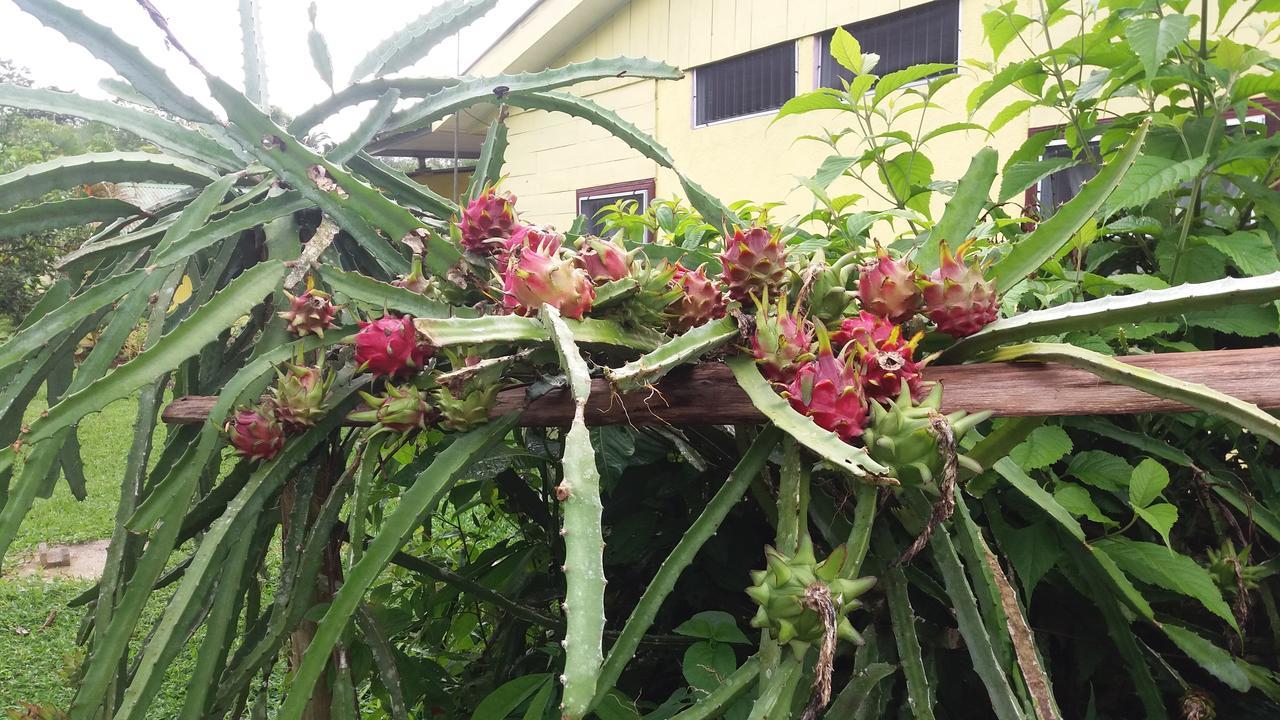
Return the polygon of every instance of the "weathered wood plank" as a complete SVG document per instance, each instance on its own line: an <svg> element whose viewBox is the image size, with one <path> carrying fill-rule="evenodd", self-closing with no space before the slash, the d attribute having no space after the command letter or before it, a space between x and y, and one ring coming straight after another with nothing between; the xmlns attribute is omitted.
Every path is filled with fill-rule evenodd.
<svg viewBox="0 0 1280 720"><path fill-rule="evenodd" d="M926 379L944 383L944 410L991 411L997 416L1042 416L1186 412L1188 407L1125 387L1106 383L1084 371L1057 364L987 363L927 368ZM596 380L587 411L588 425L621 424L725 424L759 422L763 419L736 384L728 368L717 362L677 369L653 389L620 396L613 394L605 380ZM1280 409L1280 348L1173 353L1122 357L1118 359L1190 382L1200 383L1268 409ZM566 391L555 391L529 402L524 387L501 392L492 415L522 411L521 426L564 426L572 419L573 406ZM174 424L203 422L213 404L214 397L187 396L177 399L163 410L163 421Z"/></svg>

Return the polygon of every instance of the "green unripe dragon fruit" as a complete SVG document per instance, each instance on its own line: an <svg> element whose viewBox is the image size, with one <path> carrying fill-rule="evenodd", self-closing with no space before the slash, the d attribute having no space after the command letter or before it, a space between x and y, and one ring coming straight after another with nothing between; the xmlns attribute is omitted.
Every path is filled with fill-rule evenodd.
<svg viewBox="0 0 1280 720"><path fill-rule="evenodd" d="M297 337L312 335L323 337L324 331L336 326L335 318L340 306L334 305L329 295L316 289L311 289L296 297L285 290L285 295L290 304L290 308L277 314L286 321L287 329Z"/></svg>
<svg viewBox="0 0 1280 720"><path fill-rule="evenodd" d="M919 273L909 261L892 258L886 249L877 245L877 258L860 268L858 283L858 296L863 309L886 318L898 325L912 318L922 305L922 295L919 285Z"/></svg>
<svg viewBox="0 0 1280 720"><path fill-rule="evenodd" d="M283 449L285 442L285 435L283 427L269 404L265 403L256 407L239 410L225 427L230 442L239 456L252 461L270 461Z"/></svg>
<svg viewBox="0 0 1280 720"><path fill-rule="evenodd" d="M272 390L276 416L287 430L295 432L313 426L327 411L325 400L334 377L322 368L289 364L284 371L277 370L278 381Z"/></svg>
<svg viewBox="0 0 1280 720"><path fill-rule="evenodd" d="M377 396L361 391L360 394L368 406L367 410L351 413L350 419L361 422L369 422L391 431L400 433L425 428L433 410L426 400L425 393L411 384L397 385L387 383L383 396Z"/></svg>
<svg viewBox="0 0 1280 720"><path fill-rule="evenodd" d="M780 235L762 227L754 227L746 230L735 230L733 237L726 240L726 247L719 257L723 267L723 279L731 300L746 303L751 296L760 297L777 289L787 277L787 247L781 243Z"/></svg>
<svg viewBox="0 0 1280 720"><path fill-rule="evenodd" d="M898 398L887 405L871 403L871 421L863 436L864 443L870 456L881 464L894 469L896 478L905 486L915 486L931 484L941 471L943 463L933 425L934 419L940 412L943 389L941 384L934 384L928 394L918 403L913 402L908 385L903 387ZM962 410L945 415L956 442L972 428L991 416L991 412L987 411L967 415ZM959 455L957 459L961 465L980 472L982 468L964 455Z"/></svg>
<svg viewBox="0 0 1280 720"><path fill-rule="evenodd" d="M808 314L815 322L832 323L847 315L857 296L850 288L854 275L858 268L857 261L857 253L850 252L832 264L824 267L814 277L808 299Z"/></svg>
<svg viewBox="0 0 1280 720"><path fill-rule="evenodd" d="M972 244L972 239L961 245L953 256L944 242L941 247L941 260L939 268L922 283L926 315L940 331L956 338L964 338L977 332L998 317L998 294L994 282L984 278L985 266L965 264L963 257Z"/></svg>
<svg viewBox="0 0 1280 720"><path fill-rule="evenodd" d="M691 270L678 263L675 264L671 282L680 293L667 309L669 317L668 327L672 333L681 334L712 320L724 317L727 309L725 299L719 288L706 276L703 265Z"/></svg>
<svg viewBox="0 0 1280 720"><path fill-rule="evenodd" d="M790 643L798 655L822 641L824 630L822 619L818 612L805 598L814 586L825 588L829 594L836 617L837 638L860 644L863 640L846 616L863 604L857 599L875 585L876 579L872 577L849 579L838 577L847 552L844 546L837 547L823 562L816 561L812 541L805 533L794 556L789 557L772 547L765 547L767 570L752 572L753 585L745 591L759 607L750 624L754 627L768 630L778 643Z"/></svg>
<svg viewBox="0 0 1280 720"><path fill-rule="evenodd" d="M483 424L489 420L489 412L496 400L504 373L511 363L511 358L480 359L480 356L464 352L456 352L445 349L453 370L439 377L440 384L432 393L432 400L440 416L440 424L444 429L452 431L465 431Z"/></svg>
<svg viewBox="0 0 1280 720"><path fill-rule="evenodd" d="M797 314L788 311L787 299L784 294L773 308L769 305L767 295L763 300L755 298L756 310L756 327L751 339L751 350L764 376L772 382L786 384L792 380L803 363L813 360L813 340L807 320Z"/></svg>
<svg viewBox="0 0 1280 720"><path fill-rule="evenodd" d="M848 347L837 356L832 349L829 337L823 328L818 327L819 345L816 359L802 365L783 393L794 409L812 418L817 425L836 434L846 442L862 434L867 420L867 402L863 391L860 364L856 353Z"/></svg>
<svg viewBox="0 0 1280 720"><path fill-rule="evenodd" d="M461 242L464 248L473 254L488 256L498 252L505 240L511 236L516 227L516 218L514 208L516 197L509 193L498 194L493 187L488 187L463 209L459 223Z"/></svg>

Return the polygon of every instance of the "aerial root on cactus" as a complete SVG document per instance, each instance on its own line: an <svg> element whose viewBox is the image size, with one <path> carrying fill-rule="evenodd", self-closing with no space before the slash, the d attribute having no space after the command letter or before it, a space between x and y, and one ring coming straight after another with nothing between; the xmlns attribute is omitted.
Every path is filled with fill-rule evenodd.
<svg viewBox="0 0 1280 720"><path fill-rule="evenodd" d="M938 486L941 496L935 504L923 530L912 543L892 564L898 566L910 563L929 541L934 531L951 516L955 508L955 491L958 473L958 458L955 435L951 422L948 418L935 410L930 410L929 416L931 432L936 436L938 448L943 460L942 480Z"/></svg>
<svg viewBox="0 0 1280 720"><path fill-rule="evenodd" d="M815 582L807 587L801 601L804 606L814 611L820 619L823 631L817 662L814 669L815 677L811 687L811 696L802 716L802 720L814 720L818 715L830 702L834 655L837 637L837 615L835 605L830 590L826 584Z"/></svg>

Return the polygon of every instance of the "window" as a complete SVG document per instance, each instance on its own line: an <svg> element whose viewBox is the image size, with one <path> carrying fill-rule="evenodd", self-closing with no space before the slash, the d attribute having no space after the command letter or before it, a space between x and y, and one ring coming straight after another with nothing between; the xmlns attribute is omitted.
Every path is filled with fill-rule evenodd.
<svg viewBox="0 0 1280 720"><path fill-rule="evenodd" d="M1053 213L1064 203L1076 195L1084 183L1094 177L1098 171L1098 166L1089 161L1089 157L1097 157L1100 150L1098 139L1089 142L1091 153L1081 153L1076 164L1051 173L1040 181L1034 188L1044 218ZM1057 140L1050 143L1043 152L1042 159L1067 158L1072 157L1071 150L1065 141Z"/></svg>
<svg viewBox="0 0 1280 720"><path fill-rule="evenodd" d="M959 0L937 0L931 2L849 25L844 28L857 39L863 52L879 54L879 61L873 71L879 76L922 63L957 63L959 56ZM819 82L822 87L843 88L842 82L852 81L852 73L831 59L830 48L834 30L822 35L820 39Z"/></svg>
<svg viewBox="0 0 1280 720"><path fill-rule="evenodd" d="M787 42L699 67L694 70L694 125L701 125L776 110L795 95L796 56L794 42Z"/></svg>
<svg viewBox="0 0 1280 720"><path fill-rule="evenodd" d="M642 213L647 210L648 205L655 193L655 179L647 179L582 189L577 191L577 206L578 214L584 217L586 221L583 227L583 234L600 235L603 231L602 223L597 215L603 208L624 201L634 201L637 205L633 212Z"/></svg>

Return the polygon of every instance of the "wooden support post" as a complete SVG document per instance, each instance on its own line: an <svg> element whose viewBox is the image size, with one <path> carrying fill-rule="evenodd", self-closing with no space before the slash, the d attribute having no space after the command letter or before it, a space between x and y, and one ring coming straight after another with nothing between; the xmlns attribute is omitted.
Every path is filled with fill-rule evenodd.
<svg viewBox="0 0 1280 720"><path fill-rule="evenodd" d="M1190 411L1186 406L1127 387L1110 384L1082 370L1052 363L984 363L967 365L928 367L924 377L944 384L943 409L947 412L961 409L971 412L990 410L997 416L1041 416L1125 414ZM675 370L653 388L617 396L604 380L596 380L585 417L590 425L730 424L759 422L764 420L737 385L727 367L719 363L705 363ZM1267 409L1280 409L1280 347L1128 356L1118 359L1190 382L1200 383ZM530 402L524 386L501 391L491 415L521 412L521 426L567 426L573 417L573 404L566 391L553 391ZM214 397L188 396L179 398L163 410L163 421L173 424L202 423L215 401Z"/></svg>

